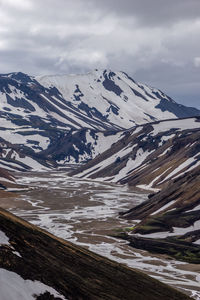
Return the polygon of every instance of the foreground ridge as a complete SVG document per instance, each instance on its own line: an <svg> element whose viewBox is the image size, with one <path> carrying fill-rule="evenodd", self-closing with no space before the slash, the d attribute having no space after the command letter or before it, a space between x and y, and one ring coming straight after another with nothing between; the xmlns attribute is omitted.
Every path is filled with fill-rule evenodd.
<svg viewBox="0 0 200 300"><path fill-rule="evenodd" d="M47 292L42 292L39 297L37 290L35 292L35 299L89 299L93 300L100 299L122 299L153 300L160 299L185 300L191 298L156 280L139 272L102 257L87 250L56 237L49 233L21 219L0 208L0 271L16 273L25 280L37 281L47 286Z"/></svg>

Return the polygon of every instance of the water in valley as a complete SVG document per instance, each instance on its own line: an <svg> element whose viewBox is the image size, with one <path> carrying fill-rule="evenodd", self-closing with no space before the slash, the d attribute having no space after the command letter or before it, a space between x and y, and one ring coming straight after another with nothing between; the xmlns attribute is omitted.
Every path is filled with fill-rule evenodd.
<svg viewBox="0 0 200 300"><path fill-rule="evenodd" d="M32 172L25 174L17 174L17 181L23 185L27 185L28 189L15 193L12 197L1 199L1 206L32 223L41 227L60 237L85 247L99 254L142 271L170 285L183 290L195 299L200 299L200 266L176 261L165 256L155 255L130 247L126 241L120 240L110 236L118 228L133 226L134 222L124 220L118 217L118 213L128 209L138 204L147 199L147 195L136 193L127 186L117 185L69 177L66 170L56 172L46 172L36 173Z"/></svg>

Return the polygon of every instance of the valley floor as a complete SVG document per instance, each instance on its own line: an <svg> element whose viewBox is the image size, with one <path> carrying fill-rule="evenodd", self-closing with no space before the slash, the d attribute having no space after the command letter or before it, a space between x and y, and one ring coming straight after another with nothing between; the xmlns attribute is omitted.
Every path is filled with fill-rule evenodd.
<svg viewBox="0 0 200 300"><path fill-rule="evenodd" d="M16 194L7 198L3 196L1 200L1 207L7 209L30 222L43 228L58 236L83 246L97 253L127 265L141 270L155 278L180 289L191 296L195 299L200 299L200 266L176 261L165 256L148 254L150 253L129 247L126 242L110 236L120 228L127 228L127 230L134 225L132 221L128 221L118 218L119 211L126 210L138 204L147 199L147 194L137 193L124 185L108 184L99 182L68 177L66 171L59 171L57 172L49 172L18 174L18 182L29 187L29 191L20 191Z"/></svg>

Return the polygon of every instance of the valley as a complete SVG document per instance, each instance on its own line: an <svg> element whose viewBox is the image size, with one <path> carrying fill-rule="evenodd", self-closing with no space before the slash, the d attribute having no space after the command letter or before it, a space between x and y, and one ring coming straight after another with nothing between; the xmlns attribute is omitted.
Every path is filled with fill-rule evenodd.
<svg viewBox="0 0 200 300"><path fill-rule="evenodd" d="M200 270L198 265L186 263L175 260L163 255L155 255L145 251L130 247L127 243L121 239L117 239L111 236L122 228L131 228L135 223L118 217L118 213L133 207L144 202L147 198L147 194L137 192L125 185L119 185L69 177L69 171L35 172L26 173L26 177L22 172L16 175L17 182L28 187L30 191L21 191L11 197L1 199L1 206L11 212L36 225L49 231L57 236L87 248L92 251L133 268L139 269L155 278L160 280L183 291L195 299L199 299L200 295L199 280L199 274Z"/></svg>
<svg viewBox="0 0 200 300"><path fill-rule="evenodd" d="M117 281L124 277L131 281L136 276L139 285L131 286L130 294L139 297L141 282L147 286L147 292L142 299L169 299L167 295L174 295L175 299L188 299L187 294L195 300L200 300L200 270L199 266L200 258L200 207L200 110L178 104L160 90L135 81L126 73L97 69L82 75L32 76L19 72L0 75L0 202L2 223L0 233L0 262L2 269L10 270L28 280L38 280L42 293L46 284L48 292L71 299L119 299L117 291L124 293L123 288L131 285L126 281L121 291ZM140 277L139 273L131 270L124 265L143 272L185 293L184 295L166 287L162 289L157 280L158 289L155 294L151 292L154 281L149 277ZM86 278L98 274L91 287L87 280L79 286L83 279L79 275L80 271ZM71 287L59 276L60 267L71 283ZM113 268L118 271L118 263L123 263L119 270L120 278L115 278ZM48 271L48 276L43 274L43 258ZM71 264L71 260L80 260L81 266ZM67 261L63 268L59 255ZM43 294L36 299L49 299L47 295ZM107 276L114 282L112 288L107 280ZM21 218L17 219L8 213L4 209ZM99 268L104 273L103 279L99 272ZM28 255L29 251L33 257L33 262ZM106 258L116 261L107 263ZM104 286L109 294L104 295ZM35 269L35 259L39 264ZM44 239L41 249L39 243ZM133 296L126 294L128 300ZM15 226L19 229L19 233L15 231ZM49 261L52 268L48 269ZM101 296L97 295L100 288Z"/></svg>

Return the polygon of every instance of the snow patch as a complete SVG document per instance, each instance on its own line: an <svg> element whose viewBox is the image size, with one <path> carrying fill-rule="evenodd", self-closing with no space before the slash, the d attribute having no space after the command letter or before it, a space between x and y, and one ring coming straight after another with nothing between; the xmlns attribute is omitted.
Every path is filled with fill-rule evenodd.
<svg viewBox="0 0 200 300"><path fill-rule="evenodd" d="M64 296L60 295L56 290L38 281L25 280L20 276L17 274L13 272L8 271L4 269L0 269L0 286L1 296L0 296L2 300L14 300L18 299L23 300L31 300L31 299L35 300L34 294L35 295L41 295L39 294L44 293L47 291L56 297L59 297L64 300L67 300Z"/></svg>

